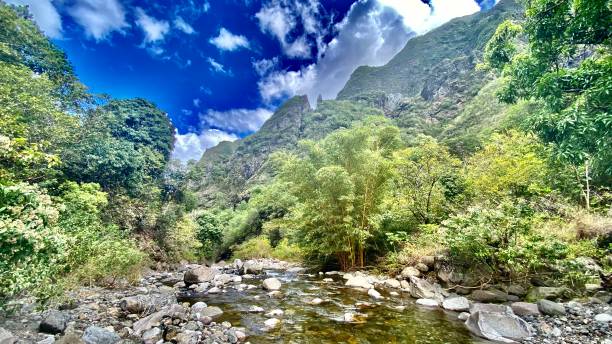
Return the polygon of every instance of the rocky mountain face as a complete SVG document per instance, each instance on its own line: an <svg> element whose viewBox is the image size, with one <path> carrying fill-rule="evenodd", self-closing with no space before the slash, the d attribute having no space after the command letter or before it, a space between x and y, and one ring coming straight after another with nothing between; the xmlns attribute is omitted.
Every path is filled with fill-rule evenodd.
<svg viewBox="0 0 612 344"><path fill-rule="evenodd" d="M418 134L422 133L452 142L456 136L474 136L477 141L480 131L493 129L506 113L508 106L496 102L494 92L499 82L486 72L476 68L484 47L498 25L505 19L520 16L521 8L514 0L501 0L493 9L455 19L424 35L413 38L406 45L388 64L378 67L363 66L356 69L336 100L319 101L315 110L311 108L306 96L296 96L285 102L263 126L258 132L233 143L223 143L211 149L207 150L192 172L192 185L205 205L220 199L234 203L241 200L250 186L265 182L271 173L266 164L269 155L278 150L294 148L300 139L319 139L334 130L344 127L369 115L384 115L392 119L402 130L404 140L408 143ZM469 150L474 147L460 147L456 150ZM481 104L485 101L489 106L482 108Z"/></svg>

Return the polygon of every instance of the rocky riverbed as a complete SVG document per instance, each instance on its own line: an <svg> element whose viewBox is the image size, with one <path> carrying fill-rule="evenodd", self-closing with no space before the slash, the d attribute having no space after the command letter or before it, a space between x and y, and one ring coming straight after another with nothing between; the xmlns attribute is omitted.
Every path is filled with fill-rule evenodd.
<svg viewBox="0 0 612 344"><path fill-rule="evenodd" d="M413 343L469 343L486 341L538 343L597 343L612 344L612 311L609 291L597 290L590 299L561 303L555 302L564 290L552 287L538 287L527 290L520 286L511 286L470 290L469 296L459 288L443 288L444 279L458 278L449 274L426 274L433 267L425 263L407 268L398 276L374 276L362 272L344 273L339 272L311 273L295 265L273 260L254 260L243 262L238 260L230 264L216 264L211 267L185 264L175 271L149 273L135 286L111 289L92 287L84 287L70 293L64 302L40 312L27 300L15 300L16 313L0 316L0 344L27 343L84 343L88 344L141 343L276 343L280 342L301 343ZM520 301L527 296L538 301L533 303Z"/></svg>

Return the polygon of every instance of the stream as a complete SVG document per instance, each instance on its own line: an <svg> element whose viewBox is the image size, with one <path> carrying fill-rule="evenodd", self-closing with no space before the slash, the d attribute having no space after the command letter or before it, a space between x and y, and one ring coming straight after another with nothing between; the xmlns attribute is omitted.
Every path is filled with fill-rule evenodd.
<svg viewBox="0 0 612 344"><path fill-rule="evenodd" d="M246 282L260 286L260 280L271 277L277 277L282 283L282 297L274 298L269 296L260 288L241 291L227 288L225 293L203 295L189 298L189 302L203 301L210 306L218 306L225 312L216 322L229 321L232 325L246 328L251 343L420 343L485 343L470 334L461 321L457 319L457 313L416 305L413 299L406 293L391 297L387 290L381 290L384 300L374 300L364 291L344 286L344 279L340 275L323 276L272 270L266 270L264 274ZM268 319L264 314L275 309L282 309L284 313L281 326L273 330L265 331L263 324ZM348 323L344 321L344 313L359 313L368 316L359 323ZM260 306L266 311L259 313L248 313L251 306ZM314 298L323 299L323 303L316 305L308 304ZM332 282L323 280L333 278Z"/></svg>

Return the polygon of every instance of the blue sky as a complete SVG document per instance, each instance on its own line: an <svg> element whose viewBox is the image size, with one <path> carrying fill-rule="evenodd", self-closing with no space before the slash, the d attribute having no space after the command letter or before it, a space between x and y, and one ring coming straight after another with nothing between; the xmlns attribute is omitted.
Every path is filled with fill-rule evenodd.
<svg viewBox="0 0 612 344"><path fill-rule="evenodd" d="M282 101L295 94L307 94L312 101L320 94L326 99L334 98L354 69L360 65L382 65L401 49L412 36L424 33L455 17L466 15L491 6L495 0L377 0L182 0L175 1L116 0L4 0L10 3L28 4L35 20L46 35L66 51L80 78L94 93L106 93L117 98L141 97L149 99L167 112L177 129L177 141L174 156L182 160L199 159L204 150L224 140L234 140L256 131Z"/></svg>

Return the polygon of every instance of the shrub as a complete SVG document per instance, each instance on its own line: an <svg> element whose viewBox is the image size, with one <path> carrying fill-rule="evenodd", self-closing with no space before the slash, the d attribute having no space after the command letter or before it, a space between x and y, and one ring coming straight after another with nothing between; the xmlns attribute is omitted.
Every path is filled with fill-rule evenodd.
<svg viewBox="0 0 612 344"><path fill-rule="evenodd" d="M196 216L197 229L196 238L201 244L202 250L205 256L210 257L213 253L216 246L222 242L223 234L219 219L213 213L204 212Z"/></svg>
<svg viewBox="0 0 612 344"><path fill-rule="evenodd" d="M10 186L0 186L0 244L0 299L14 295L26 290L36 293L42 291L42 287L54 279L61 270L66 256L67 239L61 232L57 224L61 207L53 203L50 197L42 190L38 186L22 183Z"/></svg>
<svg viewBox="0 0 612 344"><path fill-rule="evenodd" d="M241 244L234 250L233 255L235 258L244 259L248 259L267 258L272 257L272 247L269 241L266 237L262 236L258 236L251 239Z"/></svg>
<svg viewBox="0 0 612 344"><path fill-rule="evenodd" d="M191 216L184 215L178 219L171 228L169 228L165 236L164 241L166 248L166 252L170 260L177 262L181 260L185 260L192 261L196 259L202 248L202 244L197 238L198 231L198 226Z"/></svg>

